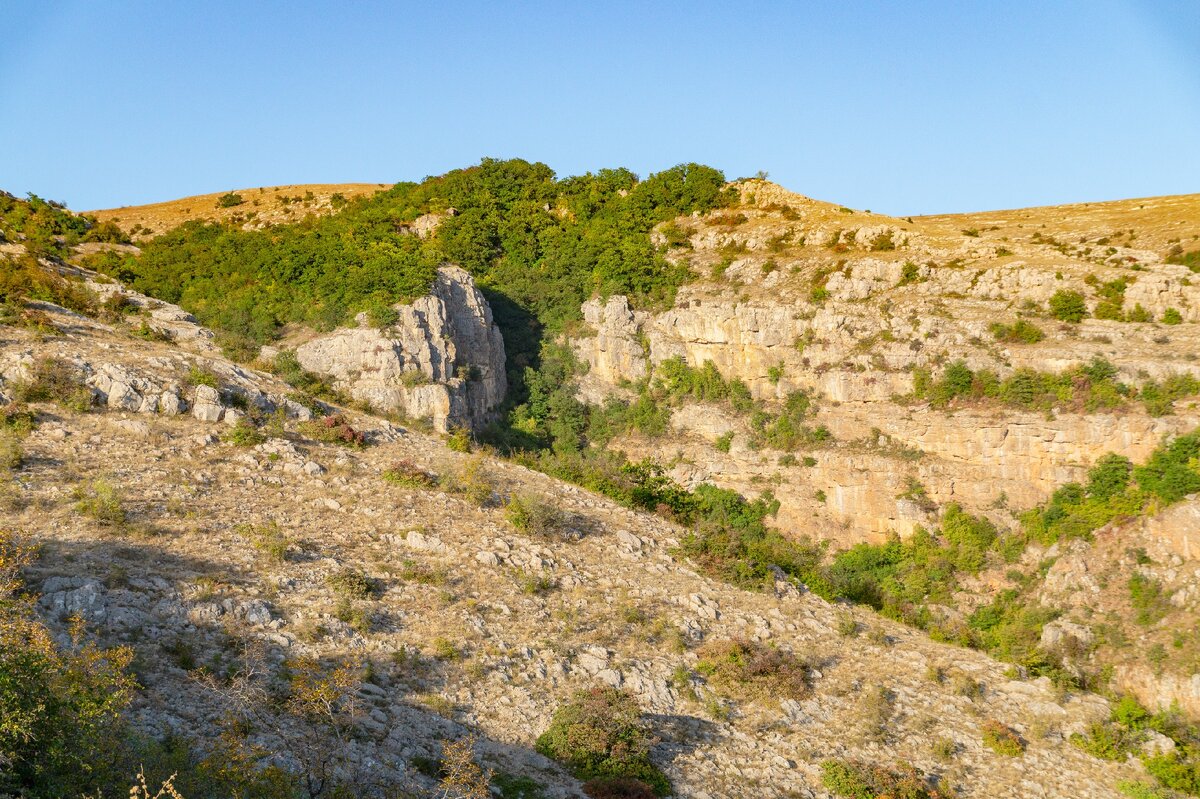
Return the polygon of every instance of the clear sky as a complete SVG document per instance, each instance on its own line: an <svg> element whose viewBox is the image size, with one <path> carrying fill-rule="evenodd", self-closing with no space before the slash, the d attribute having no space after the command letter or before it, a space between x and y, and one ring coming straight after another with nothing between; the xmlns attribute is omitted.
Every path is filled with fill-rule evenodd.
<svg viewBox="0 0 1200 799"><path fill-rule="evenodd" d="M785 2L356 2L0 0L0 187L19 194L31 191L80 209L136 204L234 188L310 182L387 182L417 179L493 156L545 161L562 176L619 165L644 174L687 161L707 162L734 178L762 170L791 190L856 207L897 214L949 212L1200 191L1200 0L820 0Z"/></svg>

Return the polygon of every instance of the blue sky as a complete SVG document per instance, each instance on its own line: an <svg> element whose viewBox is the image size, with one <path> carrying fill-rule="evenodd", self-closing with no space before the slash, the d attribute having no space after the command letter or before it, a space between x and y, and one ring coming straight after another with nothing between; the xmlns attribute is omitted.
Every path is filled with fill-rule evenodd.
<svg viewBox="0 0 1200 799"><path fill-rule="evenodd" d="M1196 0L907 0L729 3L422 2L71 2L4 0L0 49L0 187L21 195L29 190L79 209L135 204L239 187L314 182L390 182L435 174L491 156L545 161L561 175L624 165L643 175L687 160L712 164L733 178L763 170L791 190L857 207L898 214L948 212L1200 191L1200 2Z"/></svg>

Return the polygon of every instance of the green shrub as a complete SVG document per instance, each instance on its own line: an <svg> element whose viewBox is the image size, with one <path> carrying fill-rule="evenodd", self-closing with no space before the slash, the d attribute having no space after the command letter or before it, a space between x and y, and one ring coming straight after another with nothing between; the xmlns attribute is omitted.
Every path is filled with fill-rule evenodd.
<svg viewBox="0 0 1200 799"><path fill-rule="evenodd" d="M894 769L848 760L828 760L821 763L822 785L836 796L846 799L881 799L885 797L899 799L950 799L956 794L951 790L944 790L934 785L925 774L912 766L898 764Z"/></svg>
<svg viewBox="0 0 1200 799"><path fill-rule="evenodd" d="M901 276L897 284L899 286L907 285L918 281L920 277L919 265L911 261L906 261L902 267Z"/></svg>
<svg viewBox="0 0 1200 799"><path fill-rule="evenodd" d="M1176 308L1168 307L1163 314L1162 320L1164 324L1171 325L1177 325L1182 323L1183 319L1181 313Z"/></svg>
<svg viewBox="0 0 1200 799"><path fill-rule="evenodd" d="M709 485L701 485L692 493L674 500L678 518L685 523L691 521L695 526L681 539L681 552L696 561L703 570L741 587L760 590L774 584L775 574L772 567L780 569L786 576L806 584L815 591L825 591L827 586L818 568L821 552L819 547L807 541L790 539L764 523L764 518L777 512L779 502L767 494L750 503L735 492Z"/></svg>
<svg viewBox="0 0 1200 799"><path fill-rule="evenodd" d="M1156 579L1137 572L1129 578L1128 587L1131 604L1135 612L1135 620L1139 625L1146 626L1153 625L1164 617L1170 609L1170 603L1163 590L1161 583Z"/></svg>
<svg viewBox="0 0 1200 799"><path fill-rule="evenodd" d="M476 456L465 464L455 473L448 476L443 481L448 491L465 496L467 500L476 505L483 507L491 502L496 492L490 475L481 457Z"/></svg>
<svg viewBox="0 0 1200 799"><path fill-rule="evenodd" d="M346 624L361 635L369 634L372 630L374 625L374 614L371 609L357 605L347 597L341 597L334 609L334 617Z"/></svg>
<svg viewBox="0 0 1200 799"><path fill-rule="evenodd" d="M1124 795L1133 799L1177 799L1178 794L1170 789L1129 780L1122 780L1117 783L1117 789Z"/></svg>
<svg viewBox="0 0 1200 799"><path fill-rule="evenodd" d="M23 464L25 455L20 436L9 429L0 429L0 469L7 470L16 470Z"/></svg>
<svg viewBox="0 0 1200 799"><path fill-rule="evenodd" d="M1079 323L1087 314L1087 308L1083 294L1076 291L1060 289L1053 294L1048 302L1051 316L1064 322Z"/></svg>
<svg viewBox="0 0 1200 799"><path fill-rule="evenodd" d="M20 402L54 402L65 408L78 412L85 412L93 406L96 397L85 383L82 371L69 362L56 357L50 356L35 361L30 368L29 380L16 383L13 387L13 400Z"/></svg>
<svg viewBox="0 0 1200 799"><path fill-rule="evenodd" d="M472 439L470 430L464 427L456 427L450 433L446 441L448 448L453 451L463 453L469 453L472 449Z"/></svg>
<svg viewBox="0 0 1200 799"><path fill-rule="evenodd" d="M1181 751L1177 750L1166 754L1143 758L1143 762L1147 771L1165 787L1194 796L1200 796L1200 747L1190 746Z"/></svg>
<svg viewBox="0 0 1200 799"><path fill-rule="evenodd" d="M241 195L233 192L229 192L218 197L216 203L216 207L221 209L235 207L244 203L245 201Z"/></svg>
<svg viewBox="0 0 1200 799"><path fill-rule="evenodd" d="M1138 302L1126 315L1126 321L1136 323L1144 323L1154 321L1153 315Z"/></svg>
<svg viewBox="0 0 1200 799"><path fill-rule="evenodd" d="M251 447L259 445L266 440L266 436L246 417L242 417L236 424L222 435L222 440L233 445L243 447Z"/></svg>
<svg viewBox="0 0 1200 799"><path fill-rule="evenodd" d="M505 507L505 516L509 523L520 532L539 537L551 537L563 535L566 530L567 517L560 509L540 498L529 494L522 495L518 494L511 497Z"/></svg>
<svg viewBox="0 0 1200 799"><path fill-rule="evenodd" d="M328 443L334 443L349 447L360 448L366 445L366 437L364 433L353 428L341 414L337 414L307 421L300 424L299 431L317 441Z"/></svg>
<svg viewBox="0 0 1200 799"><path fill-rule="evenodd" d="M870 251L892 251L896 249L896 244L893 238L893 233L889 230L876 235L870 242Z"/></svg>
<svg viewBox="0 0 1200 799"><path fill-rule="evenodd" d="M445 585L450 575L444 567L436 567L422 564L410 559L402 561L402 566L399 577L404 581L427 585Z"/></svg>
<svg viewBox="0 0 1200 799"><path fill-rule="evenodd" d="M652 787L643 781L626 777L620 778L602 778L590 780L583 784L582 789L589 799L652 799L657 795Z"/></svg>
<svg viewBox="0 0 1200 799"><path fill-rule="evenodd" d="M104 478L97 478L86 488L76 490L76 510L105 526L119 527L125 524L127 515L121 494L117 488Z"/></svg>
<svg viewBox="0 0 1200 799"><path fill-rule="evenodd" d="M1143 465L1134 469L1134 475L1140 487L1161 499L1168 504L1178 501L1188 494L1200 491L1200 471L1195 464L1200 455L1200 430L1174 438L1157 448Z"/></svg>
<svg viewBox="0 0 1200 799"><path fill-rule="evenodd" d="M635 699L627 693L611 687L595 687L575 694L571 700L556 711L549 727L536 741L536 748L539 753L563 763L580 780L632 778L650 785L656 795L664 796L672 792L669 780L650 760L648 754L653 739L646 727Z"/></svg>
<svg viewBox="0 0 1200 799"><path fill-rule="evenodd" d="M734 436L733 431L729 431L716 439L714 443L714 448L723 453L730 453L732 443Z"/></svg>
<svg viewBox="0 0 1200 799"><path fill-rule="evenodd" d="M1123 762L1129 754L1137 751L1144 737L1143 735L1120 724L1096 722L1090 726L1086 735L1075 733L1069 738L1072 744L1091 755L1104 760Z"/></svg>
<svg viewBox="0 0 1200 799"><path fill-rule="evenodd" d="M56 271L42 266L32 254L11 259L0 255L0 305L10 309L10 313L26 326L38 326L31 323L37 314L26 306L32 302L43 302L53 304L84 315L95 315L99 312L96 296L78 279L64 277Z"/></svg>
<svg viewBox="0 0 1200 799"><path fill-rule="evenodd" d="M326 577L326 582L336 595L342 598L350 600L367 600L377 598L381 592L379 582L360 571L348 567Z"/></svg>
<svg viewBox="0 0 1200 799"><path fill-rule="evenodd" d="M1008 343L1022 343L1031 344L1039 342L1045 338L1043 331L1035 325L1023 319L1019 319L1010 325L999 323L990 324L990 330L996 340Z"/></svg>
<svg viewBox="0 0 1200 799"><path fill-rule="evenodd" d="M982 743L997 754L1009 757L1021 756L1025 750L1025 743L1016 732L997 720L988 720L982 725Z"/></svg>
<svg viewBox="0 0 1200 799"><path fill-rule="evenodd" d="M1140 391L1140 398L1148 414L1154 416L1168 415L1173 412L1175 402L1184 397L1200 393L1200 380L1187 373L1174 375L1161 382L1150 380L1143 384Z"/></svg>
<svg viewBox="0 0 1200 799"><path fill-rule="evenodd" d="M380 329L386 328L396 324L399 319L399 313L391 306L381 301L375 301L367 307L366 312L369 324L372 327Z"/></svg>
<svg viewBox="0 0 1200 799"><path fill-rule="evenodd" d="M529 777L500 773L496 773L492 779L492 786L499 792L499 799L545 799L544 788L541 784Z"/></svg>
<svg viewBox="0 0 1200 799"><path fill-rule="evenodd" d="M1165 260L1165 263L1185 265L1194 272L1200 272L1200 250L1185 252L1179 244L1175 244L1169 251Z"/></svg>
<svg viewBox="0 0 1200 799"><path fill-rule="evenodd" d="M292 542L276 521L272 520L263 525L243 524L237 527L238 534L249 540L254 548L276 563L281 563L287 560L288 552Z"/></svg>

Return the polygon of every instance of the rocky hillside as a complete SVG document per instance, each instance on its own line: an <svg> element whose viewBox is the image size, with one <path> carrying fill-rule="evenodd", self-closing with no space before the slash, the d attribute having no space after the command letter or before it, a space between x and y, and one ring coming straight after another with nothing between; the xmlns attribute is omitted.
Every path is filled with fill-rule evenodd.
<svg viewBox="0 0 1200 799"><path fill-rule="evenodd" d="M552 796L578 795L579 781L532 745L573 691L597 684L622 688L640 703L654 737L649 756L682 796L829 796L830 774L851 774L856 763L913 765L963 796L1116 796L1119 781L1140 779L1141 765L1098 760L1066 740L1109 715L1109 701L1087 692L1061 692L1044 679L1022 682L984 654L933 642L922 633L850 607L839 608L781 579L770 592L743 591L705 577L675 550L685 530L500 459L450 451L441 440L360 412L301 404L278 378L225 360L185 311L132 292L93 273L44 262L39 267L97 298L86 314L28 298L25 317L0 328L1 389L8 406L10 457L0 524L37 545L38 555L21 576L46 624L60 635L78 617L84 639L131 649L140 687L127 713L133 728L151 740L168 736L199 753L223 751L295 772L317 767L361 793L431 795L448 741L477 732L473 758L494 771L495 784ZM309 673L338 674L338 723L329 725L256 693L258 681ZM753 669L740 667L744 657L768 658Z"/></svg>
<svg viewBox="0 0 1200 799"><path fill-rule="evenodd" d="M780 504L776 521L783 530L843 547L939 527L944 509L953 503L1018 536L1021 516L1069 483L1086 483L1091 469L1109 452L1141 463L1166 439L1197 428L1199 287L1194 285L1195 251L1200 250L1200 195L944 217L892 218L812 200L763 181L744 181L737 207L671 222L655 233L674 261L687 264L698 280L682 288L672 309L657 313L634 310L621 295L584 304L585 332L569 342L586 367L580 395L591 403L651 396L672 406L666 427L627 430L608 446L669 465L669 474L686 486L709 482L752 496L767 489ZM1084 652L1067 660L1104 671L1151 706L1179 706L1200 715L1200 661L1194 634L1200 578L1194 517L1197 501L1191 497L1166 514L1087 526L1085 541L1032 543L1019 559L967 580L940 610L952 625L1008 591L1022 591L1077 632L1067 643ZM706 363L715 366L714 381L747 392L741 404L724 388L703 398L695 376ZM1148 618L1134 609L1139 581L1151 584L1162 606ZM1051 630L1042 649L1063 645Z"/></svg>
<svg viewBox="0 0 1200 799"><path fill-rule="evenodd" d="M1059 373L1101 358L1115 366L1115 379L1133 387L1199 373L1195 322L1200 321L1200 290L1187 266L1164 263L1164 253L1181 240L1200 248L1200 196L997 214L907 220L858 212L795 195L769 183L746 181L738 209L677 222L671 251L703 278L683 288L673 308L658 314L631 311L623 296L588 302L582 312L591 332L571 342L588 369L583 390L594 402L646 377L662 362L678 358L695 368L711 361L724 379L742 381L753 397L779 403L798 390L810 397L809 424L826 427L833 436L814 449L815 465L779 465L780 452L762 444L749 418L718 404L688 404L673 415L670 439L622 441L621 445L675 464L673 474L685 482L711 481L751 493L766 480L782 503L781 524L796 532L848 542L882 537L930 521L920 504L902 496L915 478L933 503L955 502L982 511L1002 498L1013 508L1028 509L1065 482L1080 479L1099 456L1114 449L1140 461L1165 435L1190 430L1197 424L1193 390L1170 407L1147 408L1134 400L1093 408L1070 397L1046 403L971 397L943 406L915 393L917 380L959 360L974 371L986 370L1000 380L1019 372ZM1056 319L1048 304L1056 294L1076 292L1088 310L1081 322Z"/></svg>
<svg viewBox="0 0 1200 799"><path fill-rule="evenodd" d="M478 167L387 192L318 221L243 231L245 219L122 245L120 231L47 205L31 215L13 198L5 207L0 302L1 453L9 470L0 505L0 585L28 642L48 625L67 670L138 678L103 715L117 751L95 757L123 779L140 762L154 782L178 771L184 795L461 795L541 796L1173 796L1200 793L1200 615L1200 452L1194 348L1200 195L951 217L893 218L819 202L754 179L725 185L716 171L690 164L641 181L622 171L557 181L542 165L486 161Z"/></svg>

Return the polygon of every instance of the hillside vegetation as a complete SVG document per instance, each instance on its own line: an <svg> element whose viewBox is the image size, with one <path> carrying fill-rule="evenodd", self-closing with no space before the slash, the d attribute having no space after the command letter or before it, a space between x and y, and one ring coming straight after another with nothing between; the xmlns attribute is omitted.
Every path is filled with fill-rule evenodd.
<svg viewBox="0 0 1200 799"><path fill-rule="evenodd" d="M708 211L731 200L722 174L710 168L694 165L676 167L641 180L624 168L559 180L547 166L528 162L484 160L480 165L416 183L401 183L368 197L357 198L333 215L253 232L215 222L190 221L144 244L140 257L104 256L91 264L149 294L187 307L203 321L233 338L234 346L270 342L287 322L329 331L362 310L377 311L427 292L437 264L449 260L467 269L490 296L515 365L529 363L536 355L537 330L578 318L580 304L594 293L626 293L658 306L669 305L688 271L668 263L650 242L651 227L676 215ZM414 232L413 222L430 213L438 217L436 236L421 237Z"/></svg>
<svg viewBox="0 0 1200 799"><path fill-rule="evenodd" d="M216 697L276 696L273 715L232 703L242 737L226 753L203 736L176 751L120 727L119 762L151 754L161 768L177 756L194 795L205 795L223 752L237 757L236 787L247 795L324 794L315 771L353 773L349 730L370 730L353 697L363 683L430 692L422 702L453 718L460 699L488 729L559 761L592 797L693 791L700 772L665 766L657 722L641 716L635 695L659 714L694 713L763 747L781 730L806 741L799 783L777 762L764 769L769 794L800 783L847 796L941 796L981 772L956 765L962 752L1021 763L1028 750L1075 764L1122 763L1120 790L1137 797L1200 792L1200 741L1185 679L1200 669L1199 580L1188 523L1200 485L1193 337L1191 199L1172 198L1068 209L1060 232L1045 211L902 220L807 199L756 179L732 183L708 167L687 164L641 180L624 169L559 180L543 164L486 160L478 166L348 200L291 224L195 219L129 248L121 231L39 200L8 200L2 319L14 345L3 383L7 407L2 450L19 492L45 487L18 477L98 434L91 406L171 414L191 406L200 424L225 417L229 430L195 440L218 448L195 484L238 493L232 506L200 487L220 534L271 580L199 588L193 606L225 592L272 602L216 612L270 619L288 655L271 667L243 656L212 664ZM463 265L485 290L507 345L510 395L490 428L452 430L444 445L419 436L420 424L347 399L325 376L305 373L289 343L349 324L357 312L382 331L397 323L393 304L424 296L445 261ZM148 519L195 543L207 532L156 510L187 499L154 479L132 511L119 486L65 472L83 535L161 538ZM534 700L542 737L513 732L492 690L512 702L514 643L536 639L557 654L515 682L551 680L558 704ZM352 521L324 551L315 519L257 507L265 493L306 474L305 498ZM43 651L31 679L84 685L81 713L97 702L70 649L57 654L26 609L23 634ZM916 717L932 691L992 710L930 743L939 722ZM427 776L488 789L469 751L446 745ZM292 752L278 773L253 766L255 728ZM150 459L123 447L138 470L182 457L165 421ZM111 668L95 684L123 685L125 650L79 650ZM678 602L722 626L697 633L662 604ZM376 750L397 774L419 762L376 736ZM855 731L853 746L802 732L817 721ZM610 572L614 552L647 561L650 576ZM45 581L51 605L98 588ZM50 418L47 402L66 415L61 438L29 434ZM317 623L305 613L315 586L337 602ZM225 354L292 384L219 358L208 333L181 310L214 327ZM168 654L190 673L196 658L179 632ZM397 513L446 522L386 533ZM906 646L936 647L929 639L963 648L907 661ZM811 655L790 640L805 624L821 631ZM437 606L414 609L414 586L437 586ZM1019 719L996 696L1038 696ZM1104 213L1145 226L1097 234ZM118 730L125 693L96 722ZM610 687L559 684L559 675L584 674ZM590 589L603 591L603 620L586 610ZM514 467L513 462L593 491L593 495ZM768 614L718 611L707 597ZM712 741L702 726L667 737ZM346 665L357 649L393 654ZM900 681L879 676L882 664L908 670ZM612 613L612 586L634 597ZM364 476L389 484L385 506ZM218 208L239 208L244 196L217 196ZM390 545L414 551L396 568ZM42 357L48 340L72 355ZM449 636L439 613L462 617ZM489 569L514 570L501 587ZM72 449L90 465L102 452ZM263 343L284 350L257 361ZM651 666L641 646L663 650Z"/></svg>

